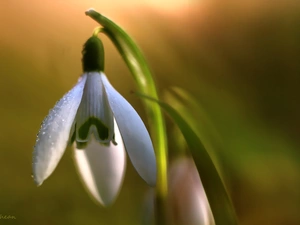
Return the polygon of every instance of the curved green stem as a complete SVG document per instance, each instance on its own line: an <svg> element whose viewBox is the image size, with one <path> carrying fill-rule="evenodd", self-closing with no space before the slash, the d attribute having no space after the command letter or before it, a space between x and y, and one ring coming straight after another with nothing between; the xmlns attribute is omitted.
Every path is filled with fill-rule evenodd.
<svg viewBox="0 0 300 225"><path fill-rule="evenodd" d="M96 27L93 31L93 35L91 36L97 37L99 33L103 32L103 28L101 27Z"/></svg>
<svg viewBox="0 0 300 225"><path fill-rule="evenodd" d="M141 51L132 39L128 36L126 32L113 22L99 13L92 9L90 9L85 13L103 26L102 32L108 36L114 44L129 68L132 74L140 92L153 98L158 99L158 94L149 68ZM167 194L168 187L167 184L167 144L165 124L160 106L155 103L144 100L146 101L143 101L148 117L151 135L156 153L157 165L156 204L156 216L157 224L162 225L166 224L165 201Z"/></svg>

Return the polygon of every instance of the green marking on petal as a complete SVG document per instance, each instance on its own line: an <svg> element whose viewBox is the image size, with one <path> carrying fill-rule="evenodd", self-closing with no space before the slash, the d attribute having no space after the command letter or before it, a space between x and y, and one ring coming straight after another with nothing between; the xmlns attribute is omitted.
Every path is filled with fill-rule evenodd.
<svg viewBox="0 0 300 225"><path fill-rule="evenodd" d="M79 128L78 133L79 138L83 140L86 140L88 136L90 127L93 125L96 127L99 137L102 140L107 140L109 136L109 130L107 126L101 122L102 121L95 117L89 117L87 121Z"/></svg>
<svg viewBox="0 0 300 225"><path fill-rule="evenodd" d="M115 133L114 133L112 138L112 142L114 145L118 145L118 144L115 140Z"/></svg>
<svg viewBox="0 0 300 225"><path fill-rule="evenodd" d="M70 137L69 145L70 145L75 141L76 137L76 125L75 123L75 128L73 132L71 134L71 139Z"/></svg>
<svg viewBox="0 0 300 225"><path fill-rule="evenodd" d="M79 149L84 149L82 150L86 149L86 148L88 144L88 142L76 142L76 148Z"/></svg>

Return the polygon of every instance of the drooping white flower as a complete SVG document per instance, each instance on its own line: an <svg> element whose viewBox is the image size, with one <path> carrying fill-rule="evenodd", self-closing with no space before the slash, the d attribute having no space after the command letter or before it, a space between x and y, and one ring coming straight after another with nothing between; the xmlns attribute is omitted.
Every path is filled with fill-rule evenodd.
<svg viewBox="0 0 300 225"><path fill-rule="evenodd" d="M169 206L168 209L169 217L171 224L182 225L215 225L215 221L203 186L193 159L188 157L182 157L172 162L169 172L169 189L168 202Z"/></svg>
<svg viewBox="0 0 300 225"><path fill-rule="evenodd" d="M74 144L74 160L82 181L93 198L104 205L108 205L112 203L117 195L123 180L126 162L125 148L133 165L142 178L150 185L154 186L156 182L156 164L154 152L151 140L148 132L143 122L137 113L133 108L112 86L103 72L99 71L95 71L84 65L85 72L79 79L77 84L59 101L55 105L43 122L37 137L33 155L33 174L34 180L37 185L41 185L45 179L49 177L55 169L68 145ZM87 45L88 41L85 46L85 51L92 46ZM92 48L94 57L97 49Z"/></svg>

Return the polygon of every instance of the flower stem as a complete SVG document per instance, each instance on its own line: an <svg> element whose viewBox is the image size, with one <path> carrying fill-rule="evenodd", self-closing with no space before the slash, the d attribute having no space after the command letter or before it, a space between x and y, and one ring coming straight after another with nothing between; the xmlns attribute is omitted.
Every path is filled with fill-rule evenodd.
<svg viewBox="0 0 300 225"><path fill-rule="evenodd" d="M85 14L89 16L103 26L102 32L108 36L114 44L123 58L130 70L132 74L140 92L153 98L158 99L158 95L154 81L151 72L141 51L135 43L123 29L107 18L90 8ZM145 100L143 100L144 105L148 116L150 131L154 147L156 152L157 168L156 201L155 214L156 212L156 223L159 225L167 225L166 206L165 207L168 188L167 183L167 142L165 124L161 109L158 104Z"/></svg>

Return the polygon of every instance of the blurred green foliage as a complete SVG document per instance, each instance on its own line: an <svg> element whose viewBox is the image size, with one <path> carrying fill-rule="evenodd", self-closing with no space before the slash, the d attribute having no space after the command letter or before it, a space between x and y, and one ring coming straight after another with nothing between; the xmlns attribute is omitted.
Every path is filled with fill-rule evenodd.
<svg viewBox="0 0 300 225"><path fill-rule="evenodd" d="M187 1L186 7L169 10L128 5L128 10L101 8L101 1L92 6L119 22L139 43L151 66L161 93L169 92L174 86L186 91L195 99L194 103L187 101L185 108L189 110L203 142L213 155L234 204L241 225L265 224L280 225L296 225L300 223L300 159L299 150L300 119L299 90L300 78L300 1L292 0L271 2L258 0L250 1L229 0L224 2L216 1L201 1L194 3ZM39 188L35 187L31 174L31 158L37 132L43 119L54 104L76 81L81 72L81 50L84 42L90 35L96 24L83 14L91 5L78 5L63 1L42 2L35 0L30 3L14 0L0 3L0 77L0 99L2 104L0 110L2 128L0 132L1 149L0 166L0 214L16 216L17 220L0 220L0 224L88 224L139 225L143 214L145 192L149 189L128 163L125 180L119 197L111 208L105 209L94 204L85 192L74 169L71 149L67 149L62 161L51 177ZM106 73L115 88L129 100L146 121L145 114L138 98L131 94L134 84L125 65L110 42L104 39L106 51ZM178 148L174 137L170 142L170 151L173 157ZM173 133L174 125L168 120L168 129ZM176 101L166 97L169 104ZM176 95L184 104L184 97Z"/></svg>

